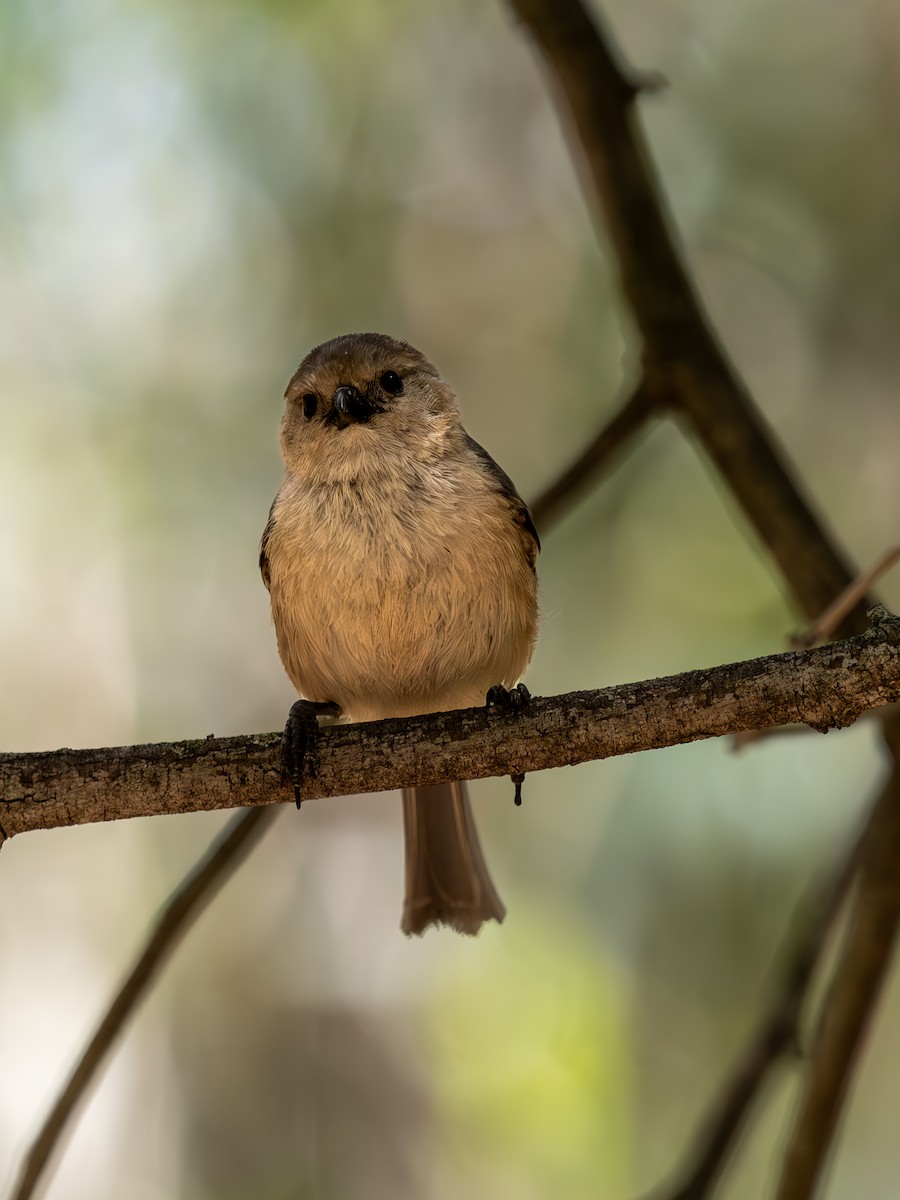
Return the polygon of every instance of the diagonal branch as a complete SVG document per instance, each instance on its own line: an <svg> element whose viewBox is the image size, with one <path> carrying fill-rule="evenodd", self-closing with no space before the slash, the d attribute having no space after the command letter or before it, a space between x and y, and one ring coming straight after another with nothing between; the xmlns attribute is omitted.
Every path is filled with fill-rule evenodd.
<svg viewBox="0 0 900 1200"><path fill-rule="evenodd" d="M509 0L510 6L527 27L539 49L577 135L576 155L585 166L589 191L599 205L618 260L622 286L643 342L643 356L651 388L664 384L662 403L669 403L685 417L782 572L802 610L813 619L856 575L834 548L834 541L805 497L776 440L719 343L683 261L633 104L641 88L628 80L604 31L588 14L580 0ZM866 602L858 602L840 628L843 636L864 629Z"/></svg>
<svg viewBox="0 0 900 1200"><path fill-rule="evenodd" d="M800 721L822 731L849 724L867 709L900 700L900 619L880 608L873 610L874 625L863 635L838 643L632 684L533 700L526 710L514 714L479 708L320 729L316 774L304 782L304 795L317 798L535 771L731 734L746 729ZM6 837L29 830L139 816L276 803L289 798L280 770L280 737L263 735L108 749L0 755L0 818Z"/></svg>
<svg viewBox="0 0 900 1200"><path fill-rule="evenodd" d="M632 441L661 407L657 391L648 386L646 380L642 380L620 410L600 431L569 467L532 504L532 514L539 530L555 521L580 493L597 480L601 473Z"/></svg>

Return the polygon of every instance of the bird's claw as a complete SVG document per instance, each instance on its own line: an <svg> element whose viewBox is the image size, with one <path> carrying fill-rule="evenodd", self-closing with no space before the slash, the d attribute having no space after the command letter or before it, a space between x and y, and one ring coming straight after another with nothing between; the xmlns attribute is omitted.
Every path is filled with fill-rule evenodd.
<svg viewBox="0 0 900 1200"><path fill-rule="evenodd" d="M511 780L514 785L514 802L515 806L522 806L522 787L525 777L524 773L518 773L511 776Z"/></svg>
<svg viewBox="0 0 900 1200"><path fill-rule="evenodd" d="M498 708L507 712L513 712L528 706L532 696L524 683L520 683L511 689L507 689L503 684L493 685L487 692L485 702L487 708Z"/></svg>
<svg viewBox="0 0 900 1200"><path fill-rule="evenodd" d="M530 692L524 684L520 683L510 690L502 685L494 685L488 690L485 703L488 709L495 708L508 713L516 713L527 707L531 699ZM515 788L514 797L514 804L519 807L522 803L522 786L525 778L524 773L518 773L510 776Z"/></svg>
<svg viewBox="0 0 900 1200"><path fill-rule="evenodd" d="M340 706L333 702L319 702L298 700L291 707L282 738L283 771L293 787L296 808L300 809L302 801L302 783L305 778L314 778L318 772L317 740L318 736L318 715L340 716Z"/></svg>

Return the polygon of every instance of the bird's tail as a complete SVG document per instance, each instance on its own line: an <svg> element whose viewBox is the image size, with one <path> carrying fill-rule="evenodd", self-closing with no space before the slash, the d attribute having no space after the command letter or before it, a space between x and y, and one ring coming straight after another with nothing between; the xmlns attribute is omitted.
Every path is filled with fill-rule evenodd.
<svg viewBox="0 0 900 1200"><path fill-rule="evenodd" d="M475 935L483 923L492 918L502 923L506 910L494 887L483 857L465 783L455 783L403 789L405 848L405 895L401 925L403 933L421 935L430 924L447 925L464 934Z"/></svg>

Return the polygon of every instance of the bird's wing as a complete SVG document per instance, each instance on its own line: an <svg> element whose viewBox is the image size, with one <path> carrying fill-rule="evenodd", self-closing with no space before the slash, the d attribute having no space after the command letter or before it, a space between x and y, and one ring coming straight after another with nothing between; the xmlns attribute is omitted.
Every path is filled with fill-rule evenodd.
<svg viewBox="0 0 900 1200"><path fill-rule="evenodd" d="M484 448L466 433L467 444L480 460L495 484L498 491L508 503L512 516L523 532L523 541L530 564L533 570L540 547L540 539L529 508L518 492L511 479Z"/></svg>
<svg viewBox="0 0 900 1200"><path fill-rule="evenodd" d="M259 560L259 566L262 578L266 588L270 589L270 574L268 554L268 542L275 525L274 512L277 496L270 509L267 522L260 541Z"/></svg>

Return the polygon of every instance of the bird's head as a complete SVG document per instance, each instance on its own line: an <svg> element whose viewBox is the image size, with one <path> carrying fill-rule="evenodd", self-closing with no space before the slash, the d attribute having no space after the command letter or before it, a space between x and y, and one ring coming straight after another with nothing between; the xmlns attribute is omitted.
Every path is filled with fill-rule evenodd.
<svg viewBox="0 0 900 1200"><path fill-rule="evenodd" d="M454 392L428 360L409 344L381 334L366 333L341 335L314 348L298 367L285 392L286 405L280 432L281 453L289 470L332 476L355 472L362 465L376 463L379 457L426 452L429 442L442 437L458 422L458 407Z"/></svg>

